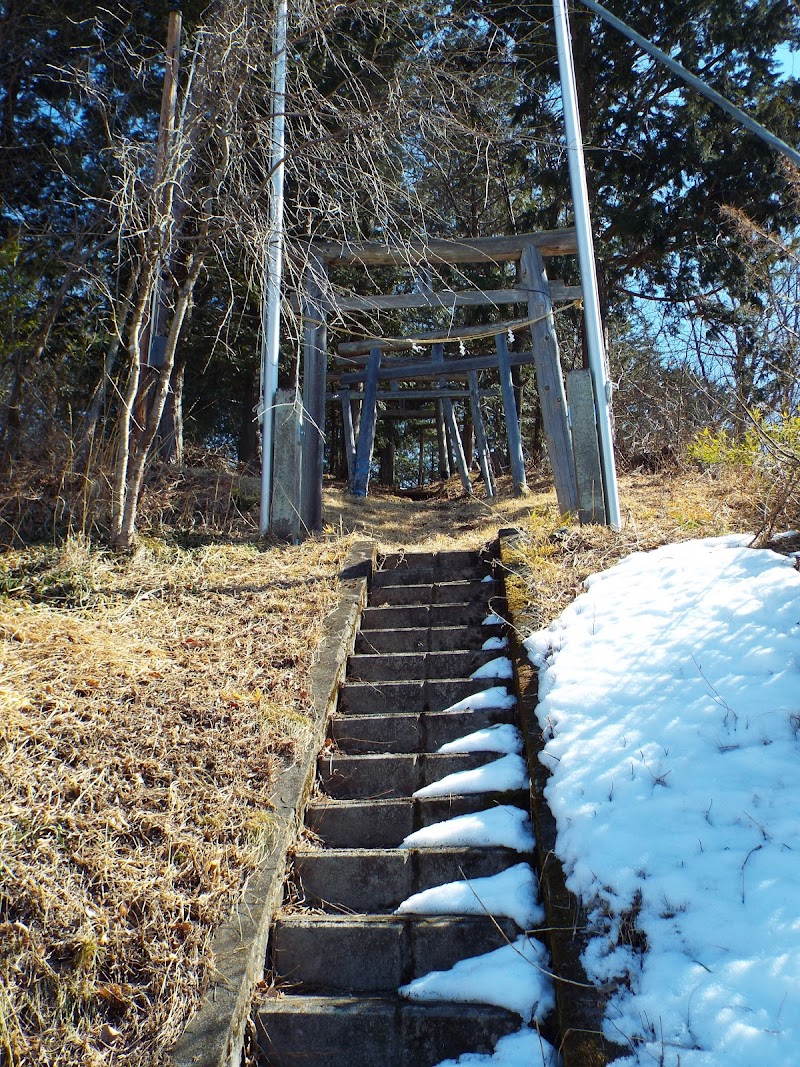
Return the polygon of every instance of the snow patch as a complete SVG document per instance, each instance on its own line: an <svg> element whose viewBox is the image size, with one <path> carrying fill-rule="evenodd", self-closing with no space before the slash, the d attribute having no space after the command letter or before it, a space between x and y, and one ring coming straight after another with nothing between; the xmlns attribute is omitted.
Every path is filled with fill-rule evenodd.
<svg viewBox="0 0 800 1067"><path fill-rule="evenodd" d="M477 768L452 773L435 782L421 788L413 793L414 798L453 795L459 795L489 792L502 792L529 788L528 769L525 760L517 754L510 754Z"/></svg>
<svg viewBox="0 0 800 1067"><path fill-rule="evenodd" d="M395 914L441 915L487 915L510 917L522 930L529 930L543 921L544 913L539 901L536 878L528 863L519 863L492 876L447 883L413 895L405 900L396 910Z"/></svg>
<svg viewBox="0 0 800 1067"><path fill-rule="evenodd" d="M476 731L447 743L438 748L438 753L462 753L476 751L482 751L504 753L521 753L523 749L522 736L518 728L510 724L497 724Z"/></svg>
<svg viewBox="0 0 800 1067"><path fill-rule="evenodd" d="M516 705L516 698L508 692L507 688L503 686L494 686L468 696L443 710L450 712L454 711L477 710L487 708L496 708L508 710Z"/></svg>
<svg viewBox="0 0 800 1067"><path fill-rule="evenodd" d="M525 1022L544 1017L554 1006L554 995L547 973L547 955L543 944L524 935L514 942L491 952L459 961L447 971L434 971L401 987L398 992L408 999L422 1002L443 1001L490 1004L517 1012Z"/></svg>
<svg viewBox="0 0 800 1067"><path fill-rule="evenodd" d="M449 1059L440 1063L435 1067L560 1067L561 1059L556 1049L539 1034L537 1030L524 1026L521 1030L502 1038L498 1041L492 1054L467 1053L461 1056L457 1060Z"/></svg>
<svg viewBox="0 0 800 1067"><path fill-rule="evenodd" d="M556 852L563 863L569 888L594 909L588 918L593 935L584 959L590 980L616 985L606 1014L606 1035L632 1049L616 1067L680 1061L681 1067L738 1066L800 1063L800 823L796 817L800 756L800 576L787 556L745 547L750 537L739 535L670 545L631 557L586 581L586 590L548 630L530 636L528 654L540 666L538 718L549 739L540 758L552 772L545 794L557 824ZM632 920L648 950L636 953L629 935Z"/></svg>
<svg viewBox="0 0 800 1067"><path fill-rule="evenodd" d="M529 816L523 809L508 805L502 805L479 812L465 814L424 827L407 836L401 844L400 848L477 847L505 847L521 853L531 852L535 846Z"/></svg>
<svg viewBox="0 0 800 1067"><path fill-rule="evenodd" d="M508 646L508 639L504 637L489 637L482 645L482 650L505 650Z"/></svg>
<svg viewBox="0 0 800 1067"><path fill-rule="evenodd" d="M484 664L471 674L470 678L474 680L486 678L496 678L509 679L513 677L513 665L511 660L507 657L497 657Z"/></svg>

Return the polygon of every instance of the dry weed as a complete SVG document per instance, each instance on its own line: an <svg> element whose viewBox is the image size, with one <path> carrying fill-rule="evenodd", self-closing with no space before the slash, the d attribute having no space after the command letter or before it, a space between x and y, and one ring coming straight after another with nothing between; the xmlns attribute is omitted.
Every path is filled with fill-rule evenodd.
<svg viewBox="0 0 800 1067"><path fill-rule="evenodd" d="M620 477L622 528L618 533L604 526L576 526L562 523L553 498L534 508L506 562L509 569L506 582L510 605L527 632L547 626L581 591L586 576L603 571L633 552L646 551L671 542L748 530L752 517L748 498L733 480L713 479L696 471L628 474Z"/></svg>
<svg viewBox="0 0 800 1067"><path fill-rule="evenodd" d="M2 561L0 737L0 1059L11 1065L155 1065L178 1036L212 971L210 940L214 928L229 911L269 842L271 819L267 798L276 769L304 734L308 672L324 618L336 599L336 578L347 544L340 538L262 551L252 543L216 544L189 551L151 540L130 560L119 560L71 541L63 550L8 554Z"/></svg>

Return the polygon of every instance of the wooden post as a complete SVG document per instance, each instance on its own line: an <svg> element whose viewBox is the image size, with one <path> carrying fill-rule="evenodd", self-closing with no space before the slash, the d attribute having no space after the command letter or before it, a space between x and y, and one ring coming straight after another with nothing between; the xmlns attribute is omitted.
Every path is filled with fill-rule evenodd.
<svg viewBox="0 0 800 1067"><path fill-rule="evenodd" d="M387 486L394 487L395 479L395 451L396 423L394 419L384 418L384 429L386 437L386 442L380 453L380 484Z"/></svg>
<svg viewBox="0 0 800 1067"><path fill-rule="evenodd" d="M516 406L506 334L497 334L496 345L498 355L500 380L505 416L510 465L514 490L517 495L524 495L527 491L526 479L520 429Z"/></svg>
<svg viewBox="0 0 800 1067"><path fill-rule="evenodd" d="M449 451L447 445L447 437L444 420L444 414L441 400L436 403L436 428L439 465L438 475L441 481L446 481L450 476L450 464Z"/></svg>
<svg viewBox="0 0 800 1067"><path fill-rule="evenodd" d="M319 531L322 526L322 496L327 348L326 303L324 287L327 272L325 264L318 258L309 263L305 273L305 289L303 307L303 403L301 481L301 522L308 532Z"/></svg>
<svg viewBox="0 0 800 1067"><path fill-rule="evenodd" d="M578 497L572 441L567 413L564 383L554 325L548 281L540 251L530 243L523 251L521 258L522 275L521 286L528 290L528 316L535 320L531 326L536 380L542 416L542 422L560 510L563 514L578 511Z"/></svg>
<svg viewBox="0 0 800 1067"><path fill-rule="evenodd" d="M300 520L299 507L300 489L299 480L301 456L300 452L299 429L301 414L294 389L281 389L274 396L275 416L275 441L269 526L278 537L298 541L300 534Z"/></svg>
<svg viewBox="0 0 800 1067"><path fill-rule="evenodd" d="M357 497L367 497L375 435L377 411L378 375L381 359L381 349L376 347L371 351L367 368L367 378L365 383L358 440L356 451L354 475L351 484L351 493Z"/></svg>
<svg viewBox="0 0 800 1067"><path fill-rule="evenodd" d="M419 450L418 477L417 484L419 488L424 484L425 466L425 431L423 427L419 432Z"/></svg>
<svg viewBox="0 0 800 1067"><path fill-rule="evenodd" d="M495 494L484 422L480 404L477 372L471 371L468 376L472 416L479 462L487 498L492 498Z"/></svg>
<svg viewBox="0 0 800 1067"><path fill-rule="evenodd" d="M606 523L606 514L600 460L593 389L591 373L587 368L567 373L567 392L572 430L578 493L578 515L580 523Z"/></svg>
<svg viewBox="0 0 800 1067"><path fill-rule="evenodd" d="M445 425L449 433L450 441L458 468L462 486L466 494L471 495L472 487L467 464L464 454L462 440L457 425L453 408L453 403L450 398L446 398L441 401L444 415ZM441 344L433 344L432 349L432 362L437 363L444 363L443 347ZM446 388L446 379L441 377L439 381L442 388Z"/></svg>
<svg viewBox="0 0 800 1067"><path fill-rule="evenodd" d="M349 389L343 388L341 398L344 441L343 445L346 459L348 484L352 480L354 472L355 444L355 438L352 414L351 398Z"/></svg>

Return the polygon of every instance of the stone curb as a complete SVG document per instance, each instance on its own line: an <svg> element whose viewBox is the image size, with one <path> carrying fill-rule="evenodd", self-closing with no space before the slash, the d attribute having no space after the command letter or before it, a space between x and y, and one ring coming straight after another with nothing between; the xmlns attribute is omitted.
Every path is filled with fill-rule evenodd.
<svg viewBox="0 0 800 1067"><path fill-rule="evenodd" d="M169 1059L170 1067L239 1067L254 986L263 978L270 923L281 902L288 850L295 838L314 778L317 755L325 739L328 717L334 706L348 657L352 651L376 556L376 542L362 541L353 544L340 577L341 592L338 606L326 619L324 636L310 678L312 732L295 762L282 773L270 797L274 811L275 827L270 851L258 871L250 878L242 899L231 918L215 933L212 946L216 969L215 978Z"/></svg>
<svg viewBox="0 0 800 1067"><path fill-rule="evenodd" d="M514 664L520 723L524 738L531 779L531 805L540 891L546 915L547 940L551 955L553 974L564 980L555 982L557 1025L561 1040L560 1050L564 1067L603 1067L629 1051L605 1039L601 1031L607 995L589 983L580 957L588 943L585 911L579 899L568 890L562 865L556 855L556 823L543 794L550 774L539 758L544 742L536 714L538 699L538 671L530 662L514 617L510 612L506 616L511 624L509 635L509 654ZM513 528L499 530L501 569L519 571L519 564L513 560L513 550L521 532Z"/></svg>

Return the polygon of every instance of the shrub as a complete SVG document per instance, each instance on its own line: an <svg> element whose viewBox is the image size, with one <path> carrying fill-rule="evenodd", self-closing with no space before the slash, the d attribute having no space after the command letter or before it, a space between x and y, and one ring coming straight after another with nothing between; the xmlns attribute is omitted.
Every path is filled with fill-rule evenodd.
<svg viewBox="0 0 800 1067"><path fill-rule="evenodd" d="M765 415L757 411L749 411L749 424L743 433L737 435L724 428L716 430L706 427L696 435L688 449L689 458L714 474L726 474L746 483L758 524L757 535L769 537L779 526L786 528L800 526L800 415Z"/></svg>

